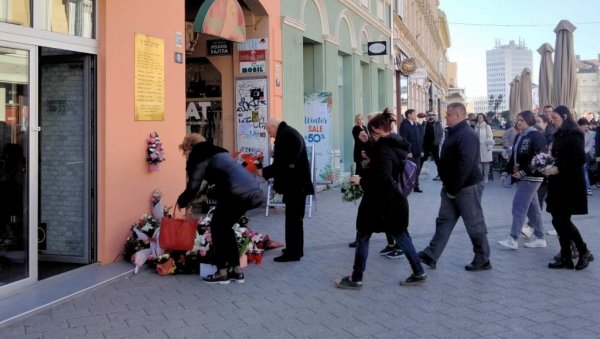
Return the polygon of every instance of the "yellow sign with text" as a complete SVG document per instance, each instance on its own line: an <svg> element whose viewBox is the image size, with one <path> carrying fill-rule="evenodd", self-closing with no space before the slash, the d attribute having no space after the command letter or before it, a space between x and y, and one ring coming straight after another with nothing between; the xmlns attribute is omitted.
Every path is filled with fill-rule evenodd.
<svg viewBox="0 0 600 339"><path fill-rule="evenodd" d="M162 39L150 37L143 34L135 34L135 101L135 120L146 121L160 121L164 120L164 43Z"/></svg>

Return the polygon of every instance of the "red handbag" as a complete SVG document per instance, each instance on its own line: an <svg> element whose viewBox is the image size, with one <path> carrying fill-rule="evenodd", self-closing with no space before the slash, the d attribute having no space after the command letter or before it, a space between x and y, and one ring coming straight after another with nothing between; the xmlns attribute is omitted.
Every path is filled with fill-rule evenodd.
<svg viewBox="0 0 600 339"><path fill-rule="evenodd" d="M161 248L165 250L171 250L188 251L193 248L197 230L197 220L191 219L176 219L176 213L177 207L176 205L173 214L173 218L162 217L159 235L159 243Z"/></svg>

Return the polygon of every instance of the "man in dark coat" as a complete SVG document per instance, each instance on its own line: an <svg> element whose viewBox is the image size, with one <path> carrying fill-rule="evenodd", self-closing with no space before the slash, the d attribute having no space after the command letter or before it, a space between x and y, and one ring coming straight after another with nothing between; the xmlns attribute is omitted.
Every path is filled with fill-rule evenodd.
<svg viewBox="0 0 600 339"><path fill-rule="evenodd" d="M437 168L439 165L439 146L444 132L440 122L436 118L436 114L430 110L427 114L427 119L424 125L423 148L423 155L420 166L422 166L429 156L431 156ZM432 180L440 180L439 175Z"/></svg>
<svg viewBox="0 0 600 339"><path fill-rule="evenodd" d="M421 168L421 158L422 154L421 139L421 131L419 126L417 122L417 112L413 109L408 109L405 113L406 118L401 122L400 127L399 133L402 137L408 141L411 147L411 153L412 161L418 166L417 171L417 177L416 184L413 191L421 193L422 191L419 187L419 176Z"/></svg>
<svg viewBox="0 0 600 339"><path fill-rule="evenodd" d="M423 263L434 269L449 239L451 233L459 218L462 218L473 246L474 258L472 262L464 268L468 271L478 271L492 269L489 259L490 251L487 236L487 228L484 218L481 201L484 186L483 177L479 168L479 139L466 118L466 107L460 103L451 103L447 108L446 119L448 127L448 135L442 146L438 169L443 185L441 195L441 203L436 222L436 231L428 246L419 255Z"/></svg>
<svg viewBox="0 0 600 339"><path fill-rule="evenodd" d="M300 133L285 122L275 119L270 119L266 126L269 136L275 138L273 163L257 173L267 179L274 178L273 189L278 193L282 194L285 207L285 232L286 248L281 256L273 259L277 262L299 261L303 254L303 219L305 214L306 196L314 194L314 188L312 183L309 163L304 139Z"/></svg>

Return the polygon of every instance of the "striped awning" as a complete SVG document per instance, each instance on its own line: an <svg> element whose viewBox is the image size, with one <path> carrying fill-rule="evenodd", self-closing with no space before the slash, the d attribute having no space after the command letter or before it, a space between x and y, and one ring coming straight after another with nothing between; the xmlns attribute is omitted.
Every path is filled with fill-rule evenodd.
<svg viewBox="0 0 600 339"><path fill-rule="evenodd" d="M212 35L236 42L244 42L246 39L245 21L242 9L237 0L205 0L201 6L196 16L194 23L194 31Z"/></svg>

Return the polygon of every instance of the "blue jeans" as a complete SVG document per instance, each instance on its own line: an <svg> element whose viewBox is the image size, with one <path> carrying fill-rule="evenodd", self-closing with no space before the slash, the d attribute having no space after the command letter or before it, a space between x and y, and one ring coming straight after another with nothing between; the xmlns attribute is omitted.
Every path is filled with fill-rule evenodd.
<svg viewBox="0 0 600 339"><path fill-rule="evenodd" d="M369 250L369 241L373 232L357 232L356 237L357 245L355 251L355 257L352 276L352 281L362 281L364 272L366 268L366 264ZM405 253L406 257L409 262L414 275L420 275L424 273L424 271L419 258L415 249L408 231L407 231L397 235L393 235L393 237L400 248Z"/></svg>
<svg viewBox="0 0 600 339"><path fill-rule="evenodd" d="M516 183L516 191L513 199L512 208L512 212L513 220L510 235L513 239L517 240L526 218L529 218L529 223L534 229L534 233L537 238L543 239L544 233L541 210L537 193L538 190L541 185L541 182L528 181L522 180Z"/></svg>
<svg viewBox="0 0 600 339"><path fill-rule="evenodd" d="M422 251L429 257L435 261L438 260L446 246L452 231L461 216L473 246L474 258L472 263L475 265L482 265L489 261L490 250L487 235L487 227L485 223L481 201L484 186L483 182L462 188L452 200L447 195L444 187L441 191L441 203L436 222L436 228L435 233L428 246Z"/></svg>
<svg viewBox="0 0 600 339"><path fill-rule="evenodd" d="M588 165L586 162L583 167L584 174L586 187L586 190L590 190L590 182L588 172Z"/></svg>

